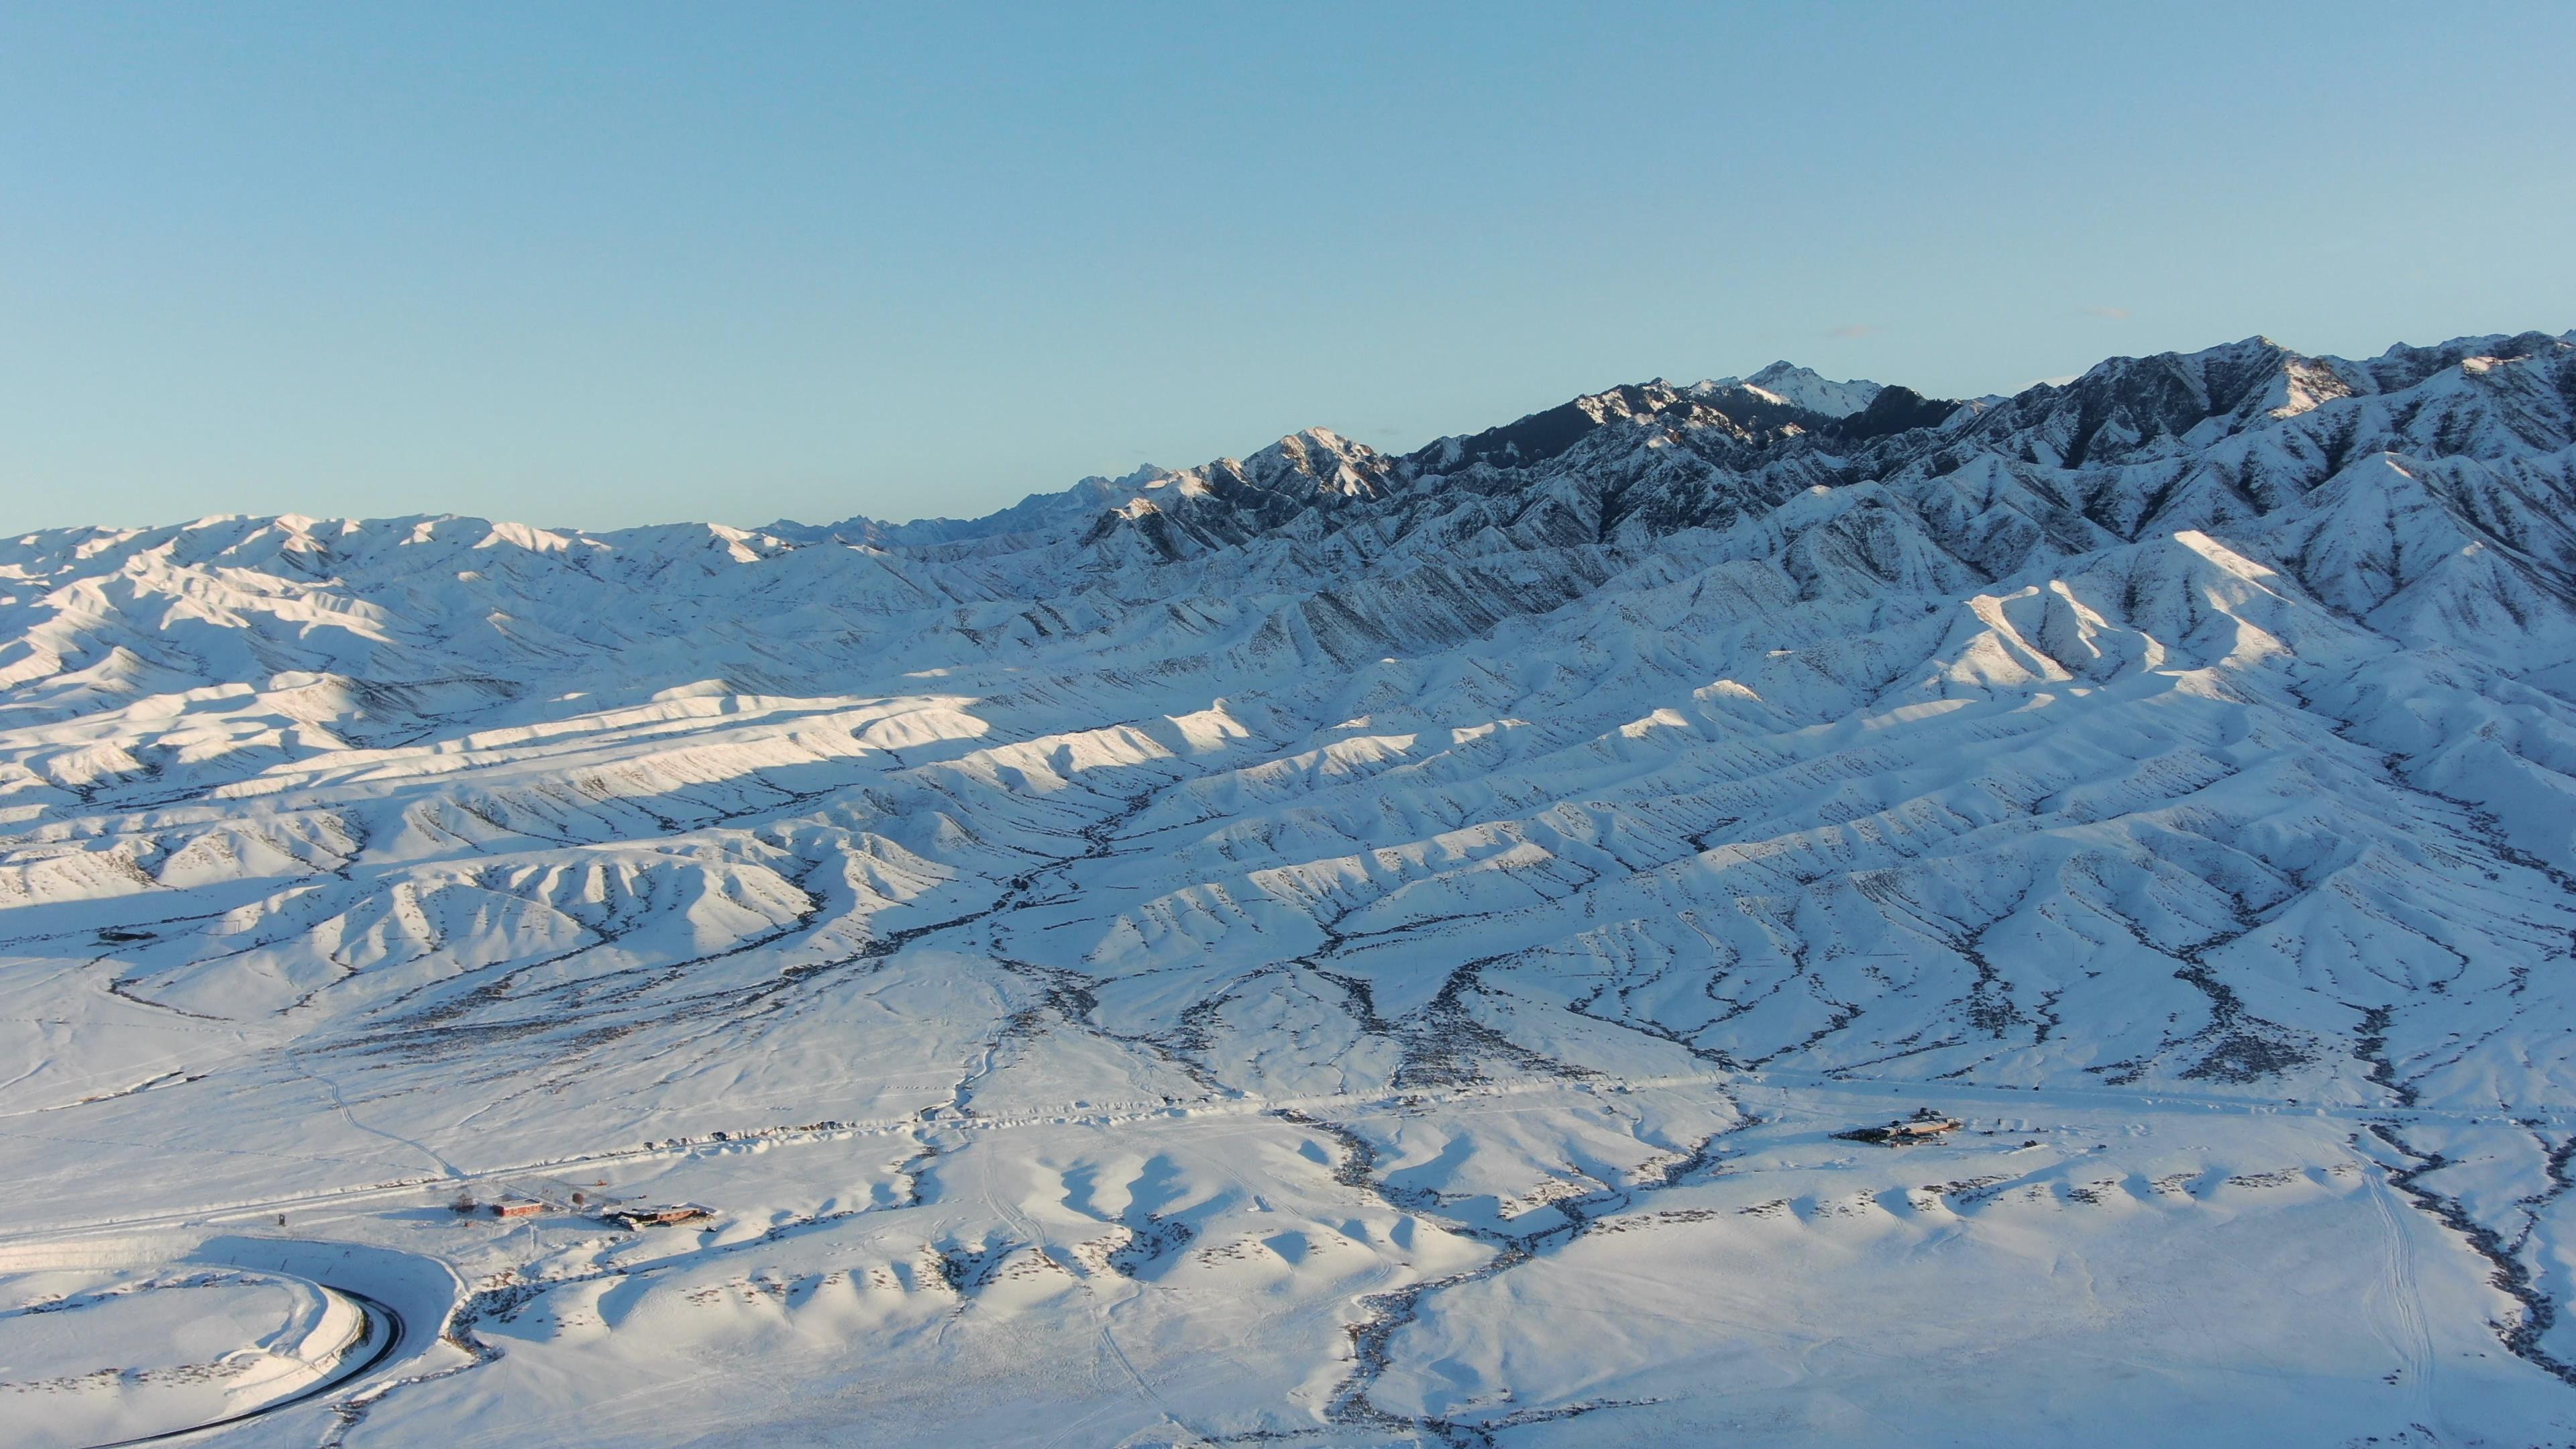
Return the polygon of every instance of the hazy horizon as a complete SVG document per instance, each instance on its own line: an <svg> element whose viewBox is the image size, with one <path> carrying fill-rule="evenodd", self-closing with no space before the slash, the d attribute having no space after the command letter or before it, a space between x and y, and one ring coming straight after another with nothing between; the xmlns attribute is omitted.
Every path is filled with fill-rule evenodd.
<svg viewBox="0 0 2576 1449"><path fill-rule="evenodd" d="M458 509L422 508L390 513L316 513L288 508L265 513L235 510L148 519L92 520L3 531L14 535L57 528L99 527L114 530L177 527L222 519L248 517L302 517L320 520L349 519L376 521L437 517L482 516L496 523L513 523L549 530L598 534L705 523L753 531L780 523L827 525L867 516L880 523L897 524L945 519L961 521L978 519L1035 498L1064 493L1099 477L1117 481L1139 471L1156 468L1180 471L1229 457L1238 459L1293 433L1311 428L1325 429L1382 452L1400 453L1446 436L1470 433L1519 420L1526 412L1461 426L1402 447L1391 447L1324 422L1306 424L1254 445L1241 446L1198 459L1148 459L1114 474L1092 473L1040 483L1025 491L958 511L869 514L862 511L804 516L775 512L753 517L759 510L757 502L745 502L740 516L704 511L693 515L632 519L604 525L577 518L556 518L497 512L480 514ZM2041 385L2065 385L2083 374L2075 373L2037 379L1976 396L2008 395ZM1572 397L1601 392L1620 385L1659 381L1688 384L1711 378L1633 378L1587 388ZM2400 339L2390 346L2428 345L2481 334L2454 334L2444 338ZM2269 339L2306 355L2319 355L2315 350L2299 348L2287 339ZM2576 329L2532 329L2559 335L2576 333ZM2388 349L2377 349L2346 360L2364 360ZM1905 385L1903 379L1866 379L1875 382ZM2124 355L2112 354L2096 361L2117 362ZM2167 349L2195 353L2207 348ZM1747 375L1760 369L1747 367L1740 372ZM1799 365L1794 358L1772 359ZM704 500L712 507L718 499Z"/></svg>

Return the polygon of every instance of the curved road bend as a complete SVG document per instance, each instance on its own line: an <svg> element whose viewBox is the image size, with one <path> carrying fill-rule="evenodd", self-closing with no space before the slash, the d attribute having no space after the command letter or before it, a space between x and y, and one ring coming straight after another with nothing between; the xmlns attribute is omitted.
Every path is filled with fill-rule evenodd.
<svg viewBox="0 0 2576 1449"><path fill-rule="evenodd" d="M252 1409L201 1424L92 1446L88 1449L125 1449L129 1446L163 1443L264 1416L316 1398L363 1376L391 1357L407 1335L407 1326L400 1314L378 1301L358 1292L320 1283L325 1290L342 1296L359 1305L367 1328L352 1350L366 1343L369 1336L380 1336L381 1341L354 1366L342 1366L309 1388Z"/></svg>

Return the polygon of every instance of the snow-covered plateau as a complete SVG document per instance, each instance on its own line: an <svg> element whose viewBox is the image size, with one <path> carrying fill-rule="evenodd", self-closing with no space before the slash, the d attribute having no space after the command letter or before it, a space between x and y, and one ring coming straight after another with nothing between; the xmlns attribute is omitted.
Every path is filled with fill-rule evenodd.
<svg viewBox="0 0 2576 1449"><path fill-rule="evenodd" d="M189 1441L226 1446L847 1445L2545 1445L2576 1432L2576 334L2472 337L2351 362L2252 341L2102 364L2070 384L1958 403L1778 365L1737 381L1625 386L1399 457L1317 430L1198 468L1091 480L980 520L565 531L465 518L242 518L27 534L0 552L0 1439L85 1446L225 1419ZM1924 1115L1899 1146L1843 1135Z"/></svg>

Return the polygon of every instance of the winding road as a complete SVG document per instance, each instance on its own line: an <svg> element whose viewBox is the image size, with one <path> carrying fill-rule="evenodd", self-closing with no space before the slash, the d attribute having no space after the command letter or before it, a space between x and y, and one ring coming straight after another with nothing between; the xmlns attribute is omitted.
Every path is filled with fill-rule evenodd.
<svg viewBox="0 0 2576 1449"><path fill-rule="evenodd" d="M393 1356L409 1334L407 1324L399 1313L372 1297L344 1288L322 1283L322 1289L351 1301L361 1310L364 1326L358 1339L349 1347L348 1356L359 1361L340 1365L318 1382L286 1397L207 1423L94 1445L88 1449L125 1449L129 1446L165 1443L268 1415L329 1393L370 1372ZM356 1351L372 1342L375 1346L361 1358Z"/></svg>

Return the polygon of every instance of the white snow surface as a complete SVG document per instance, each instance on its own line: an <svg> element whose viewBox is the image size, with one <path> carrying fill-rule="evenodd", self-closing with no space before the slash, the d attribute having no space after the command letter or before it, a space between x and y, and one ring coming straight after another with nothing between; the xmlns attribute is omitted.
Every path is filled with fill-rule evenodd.
<svg viewBox="0 0 2576 1449"><path fill-rule="evenodd" d="M1741 386L1758 392L1769 399L1830 417L1843 417L1865 410L1882 389L1879 384L1862 380L1832 382L1810 369L1780 360L1746 377L1718 379L1704 385L1712 390Z"/></svg>
<svg viewBox="0 0 2576 1449"><path fill-rule="evenodd" d="M27 534L0 552L0 1265L0 1346L87 1271L128 1283L275 1270L395 1306L409 1329L380 1370L201 1439L223 1445L1443 1444L2544 1444L2576 1436L2576 336L2529 332L2334 360L2266 341L2103 364L2069 384L1953 406L1779 366L1739 381L1628 386L1399 457L1314 429L1237 460L1090 481L980 521L573 530L460 518L245 518ZM159 1315L130 1345L0 1364L0 1400L61 1443L232 1332L218 1291L192 1287L83 1311ZM1893 1149L1836 1135L1928 1108L1965 1124L1946 1140ZM685 1202L711 1219L626 1231L594 1213ZM450 1208L516 1198L548 1208L524 1219Z"/></svg>
<svg viewBox="0 0 2576 1449"><path fill-rule="evenodd" d="M302 1280L235 1270L161 1272L88 1269L0 1273L0 1298L16 1310L0 1314L0 1361L8 1364L12 1444L43 1446L97 1444L186 1428L280 1399L325 1377L362 1334L366 1316L354 1304Z"/></svg>

